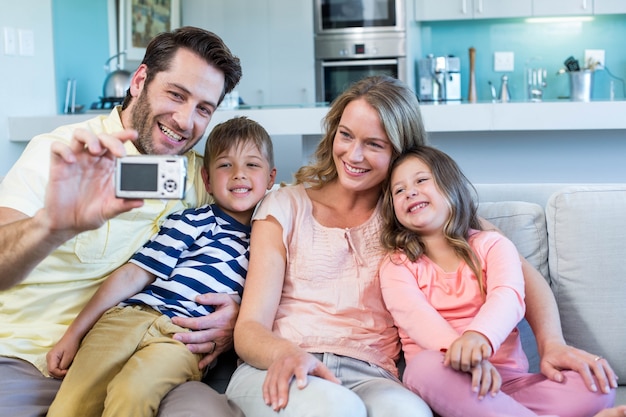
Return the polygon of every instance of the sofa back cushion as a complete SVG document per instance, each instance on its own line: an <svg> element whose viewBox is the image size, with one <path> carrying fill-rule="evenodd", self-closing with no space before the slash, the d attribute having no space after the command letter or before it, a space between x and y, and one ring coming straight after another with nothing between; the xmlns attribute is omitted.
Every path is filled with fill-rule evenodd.
<svg viewBox="0 0 626 417"><path fill-rule="evenodd" d="M521 201L502 201L500 202L488 202L479 204L478 214L501 230L516 246L520 254L526 258L542 275L548 279L548 248L545 216L543 207L537 204Z"/></svg>
<svg viewBox="0 0 626 417"><path fill-rule="evenodd" d="M538 204L520 201L480 202L478 212L480 216L487 220L500 229L516 246L521 255L525 257L533 266L541 272L544 277L548 277L548 253L547 236L545 216L543 207ZM518 325L524 350L528 358L531 372L539 372L539 357L534 336L527 322L524 320Z"/></svg>
<svg viewBox="0 0 626 417"><path fill-rule="evenodd" d="M626 185L607 186L596 185L592 186L570 186L552 195L546 206L546 216L548 228L549 262L551 285L559 308L564 336L568 344L607 358L618 375L622 385L626 379L626 328L623 320L626 316L626 245L624 241L626 234Z"/></svg>

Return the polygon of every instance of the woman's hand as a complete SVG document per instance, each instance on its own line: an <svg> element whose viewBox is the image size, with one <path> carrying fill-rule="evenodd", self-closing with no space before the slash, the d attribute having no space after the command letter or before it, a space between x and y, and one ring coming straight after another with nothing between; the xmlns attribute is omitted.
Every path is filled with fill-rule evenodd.
<svg viewBox="0 0 626 417"><path fill-rule="evenodd" d="M541 354L541 360L540 365L541 373L553 381L562 382L564 378L561 370L573 370L579 373L585 382L589 390L596 393L599 387L603 393L609 393L611 388L617 388L617 376L606 359L600 357L562 343L554 343L546 343Z"/></svg>
<svg viewBox="0 0 626 417"><path fill-rule="evenodd" d="M294 377L298 389L304 389L307 384L307 376L312 375L340 384L340 380L320 361L313 355L295 347L294 349L279 357L269 366L262 390L265 403L275 411L278 411L286 407L288 400L289 387Z"/></svg>
<svg viewBox="0 0 626 417"><path fill-rule="evenodd" d="M189 332L178 333L174 335L174 339L185 343L191 352L205 354L204 358L199 363L199 368L202 369L213 362L219 355L233 347L233 332L239 309L239 305L230 295L221 293L207 293L197 297L196 301L200 304L214 306L215 311L207 316L195 318L179 317L172 318L173 324L193 330Z"/></svg>

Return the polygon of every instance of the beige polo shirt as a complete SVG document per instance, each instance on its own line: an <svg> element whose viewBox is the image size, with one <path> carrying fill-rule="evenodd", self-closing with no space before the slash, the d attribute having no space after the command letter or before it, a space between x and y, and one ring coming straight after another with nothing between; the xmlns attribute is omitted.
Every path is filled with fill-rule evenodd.
<svg viewBox="0 0 626 417"><path fill-rule="evenodd" d="M0 292L0 355L21 358L34 364L44 375L48 375L45 356L93 294L103 280L115 269L128 260L135 251L151 236L155 233L166 216L175 211L209 202L209 197L205 191L199 172L202 164L202 157L191 150L188 155L188 180L185 200L146 200L143 207L120 215L106 223L99 229L82 233L61 246L49 256L20 284L6 291ZM73 131L80 127L99 133L114 133L123 129L117 107L109 115L102 115L80 123L61 127L50 133L33 138L19 159L9 172L0 185L0 206L13 208L31 216L42 207L49 172L50 146L53 141L58 140L69 143ZM131 142L127 144L127 154L138 154Z"/></svg>

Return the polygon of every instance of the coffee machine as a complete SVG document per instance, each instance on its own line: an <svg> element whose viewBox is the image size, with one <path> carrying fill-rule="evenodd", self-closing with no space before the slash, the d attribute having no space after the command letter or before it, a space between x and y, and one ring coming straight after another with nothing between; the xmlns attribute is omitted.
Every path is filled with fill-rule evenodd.
<svg viewBox="0 0 626 417"><path fill-rule="evenodd" d="M431 54L425 58L418 60L418 96L420 101L425 102L438 102L461 101L460 57L451 56L440 56L436 57Z"/></svg>

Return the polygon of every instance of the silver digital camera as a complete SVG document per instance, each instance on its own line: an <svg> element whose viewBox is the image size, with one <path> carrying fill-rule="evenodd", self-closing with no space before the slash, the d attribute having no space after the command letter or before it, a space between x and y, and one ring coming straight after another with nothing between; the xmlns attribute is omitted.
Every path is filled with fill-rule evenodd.
<svg viewBox="0 0 626 417"><path fill-rule="evenodd" d="M180 199L184 198L186 186L187 166L187 160L186 156L164 155L138 155L117 158L115 178L115 188L116 196L120 198L141 199Z"/></svg>

